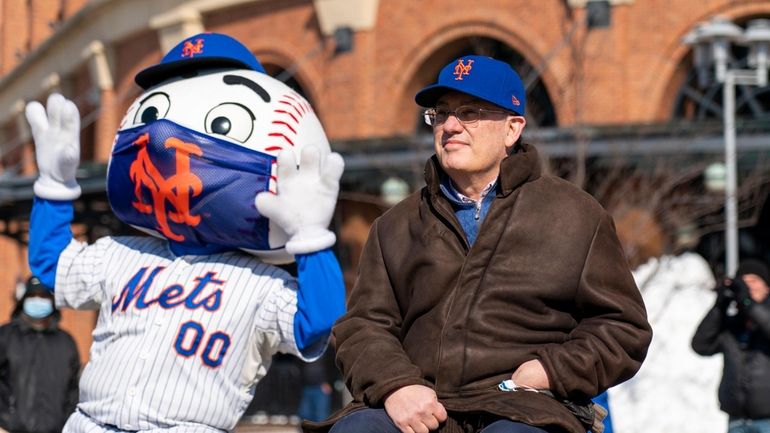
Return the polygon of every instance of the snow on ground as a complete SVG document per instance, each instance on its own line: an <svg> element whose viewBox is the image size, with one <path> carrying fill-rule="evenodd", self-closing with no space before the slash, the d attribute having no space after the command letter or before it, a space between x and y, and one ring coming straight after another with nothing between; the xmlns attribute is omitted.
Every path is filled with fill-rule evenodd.
<svg viewBox="0 0 770 433"><path fill-rule="evenodd" d="M722 356L702 357L692 351L690 341L699 323L713 304L716 296L713 290L715 282L707 262L696 253L685 253L679 256L666 256L648 261L634 271L634 277L643 295L653 332L653 339L646 359L636 377L609 390L610 404L614 433L724 433L727 429L727 417L718 407L717 391L722 369Z"/></svg>

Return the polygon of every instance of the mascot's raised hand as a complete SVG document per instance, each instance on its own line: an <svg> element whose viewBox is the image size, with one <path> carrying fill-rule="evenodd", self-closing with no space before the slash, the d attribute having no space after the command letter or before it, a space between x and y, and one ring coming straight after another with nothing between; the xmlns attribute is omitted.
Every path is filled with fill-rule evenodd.
<svg viewBox="0 0 770 433"><path fill-rule="evenodd" d="M293 151L282 151L277 158L277 173L279 180L276 194L264 192L257 195L256 204L258 211L263 215L279 225L289 237L285 250L291 254L302 254L322 250L333 245L335 241L335 234L328 229L334 210L339 190L339 183L344 167L344 161L338 153L323 154L314 146L306 146L301 152L301 164L297 164Z"/></svg>
<svg viewBox="0 0 770 433"><path fill-rule="evenodd" d="M75 175L79 161L80 155L79 135L80 129L80 118L78 110L74 103L57 94L51 94L47 101L47 110L37 101L30 102L26 107L26 116L30 126L36 150L36 159L39 172L39 176L34 185L34 192L37 197L53 200L72 200L80 196L81 190L76 181Z"/></svg>

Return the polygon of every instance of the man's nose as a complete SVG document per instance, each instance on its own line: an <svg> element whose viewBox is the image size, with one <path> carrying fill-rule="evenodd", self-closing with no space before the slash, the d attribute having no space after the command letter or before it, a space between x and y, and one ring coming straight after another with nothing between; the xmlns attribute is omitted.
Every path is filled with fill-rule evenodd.
<svg viewBox="0 0 770 433"><path fill-rule="evenodd" d="M457 132L463 130L463 125L458 119L455 113L450 113L447 118L443 125L444 131L449 132Z"/></svg>

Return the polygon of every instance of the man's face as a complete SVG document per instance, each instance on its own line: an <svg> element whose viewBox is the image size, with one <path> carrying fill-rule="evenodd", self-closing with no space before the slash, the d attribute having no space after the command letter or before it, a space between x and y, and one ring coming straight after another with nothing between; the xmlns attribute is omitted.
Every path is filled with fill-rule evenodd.
<svg viewBox="0 0 770 433"><path fill-rule="evenodd" d="M445 110L451 112L461 106L468 106L491 110L496 112L481 112L481 117L477 122L464 124L453 115L449 116L444 123L433 127L435 150L442 167L455 181L458 176L470 176L492 180L498 176L500 162L508 155L508 150L517 140L525 124L524 118L505 113L499 113L501 108L471 96L457 92L449 92L441 97L436 104L437 111Z"/></svg>
<svg viewBox="0 0 770 433"><path fill-rule="evenodd" d="M758 303L763 302L767 298L770 293L770 288L767 284L762 278L757 275L753 274L746 274L741 277L748 287L749 291L749 295L753 301Z"/></svg>

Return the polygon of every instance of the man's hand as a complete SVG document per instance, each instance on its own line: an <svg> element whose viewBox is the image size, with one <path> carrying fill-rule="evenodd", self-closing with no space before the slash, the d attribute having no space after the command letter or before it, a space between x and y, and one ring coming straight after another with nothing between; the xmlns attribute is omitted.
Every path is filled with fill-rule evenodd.
<svg viewBox="0 0 770 433"><path fill-rule="evenodd" d="M541 390L550 389L550 383L547 375L542 365L539 360L529 360L520 365L514 372L511 378L518 386L537 389Z"/></svg>
<svg viewBox="0 0 770 433"><path fill-rule="evenodd" d="M51 94L48 99L46 108L36 101L30 102L26 107L26 116L30 125L35 147L39 176L34 185L34 194L41 198L55 200L73 200L80 196L81 188L77 183L75 176L80 156L80 145L79 141L80 119L78 110L74 103L57 94Z"/></svg>
<svg viewBox="0 0 770 433"><path fill-rule="evenodd" d="M323 154L315 147L307 145L302 150L299 167L292 150L284 150L277 157L277 194L264 192L257 195L255 203L258 210L261 214L279 225L290 236L285 248L289 254L305 254L325 249L334 244L336 237L328 228L333 215L339 190L339 181L344 169L344 161L338 153Z"/></svg>
<svg viewBox="0 0 770 433"><path fill-rule="evenodd" d="M385 400L385 410L398 428L404 433L425 433L438 428L440 423L446 420L447 416L446 410L438 400L434 389L421 385L409 385L392 392Z"/></svg>

